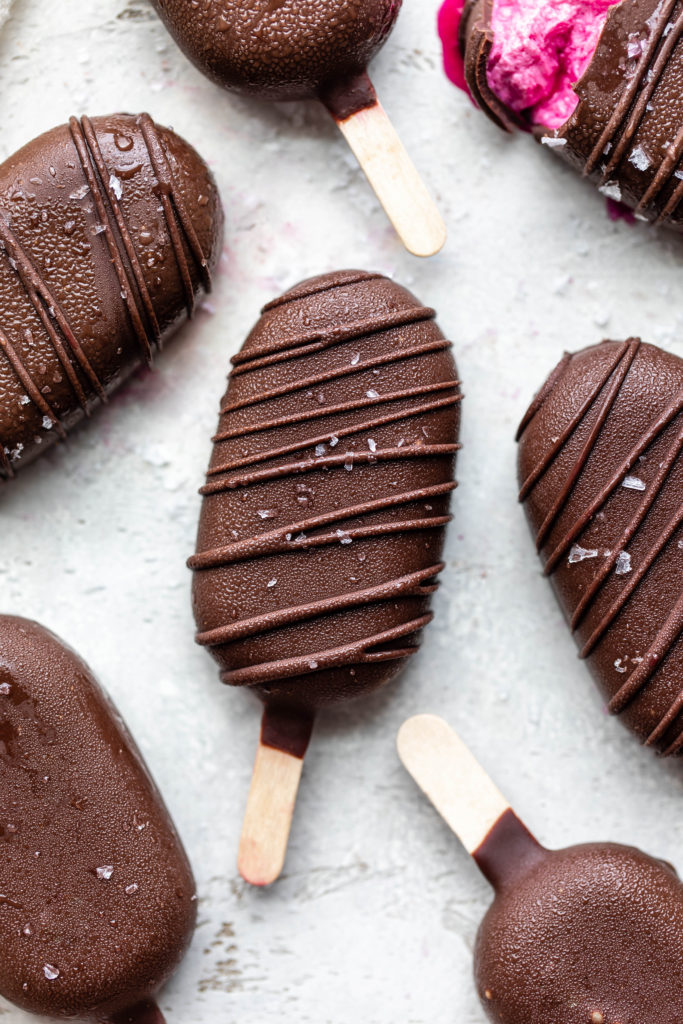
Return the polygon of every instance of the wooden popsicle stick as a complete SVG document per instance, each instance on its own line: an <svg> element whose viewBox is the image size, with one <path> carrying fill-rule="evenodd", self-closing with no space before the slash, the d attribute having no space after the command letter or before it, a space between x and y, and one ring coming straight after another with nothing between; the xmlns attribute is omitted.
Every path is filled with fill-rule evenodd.
<svg viewBox="0 0 683 1024"><path fill-rule="evenodd" d="M303 767L303 759L259 742L242 830L238 856L238 868L244 880L255 886L267 886L278 878L283 868L298 789Z"/></svg>
<svg viewBox="0 0 683 1024"><path fill-rule="evenodd" d="M303 761L314 723L313 714L282 706L266 706L263 714L261 731L243 825L238 855L238 868L244 880L256 886L267 886L278 878L283 868L297 795L303 767Z"/></svg>
<svg viewBox="0 0 683 1024"><path fill-rule="evenodd" d="M398 733L397 746L400 759L409 773L459 839L467 851L473 855L482 845L494 826L511 809L508 803L452 728L442 719L436 716L426 714L413 717L404 723Z"/></svg>
<svg viewBox="0 0 683 1024"><path fill-rule="evenodd" d="M378 100L371 105L343 119L335 117L337 123L398 234L406 248L416 256L427 257L436 254L446 242L446 227L438 210L381 104Z"/></svg>

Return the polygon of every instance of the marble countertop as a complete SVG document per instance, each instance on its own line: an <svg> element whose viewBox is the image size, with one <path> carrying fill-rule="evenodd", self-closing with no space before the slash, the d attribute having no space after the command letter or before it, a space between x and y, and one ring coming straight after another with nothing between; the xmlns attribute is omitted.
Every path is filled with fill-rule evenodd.
<svg viewBox="0 0 683 1024"><path fill-rule="evenodd" d="M681 767L655 759L605 713L541 572L516 495L514 430L527 402L565 349L635 334L683 354L681 241L645 226L610 222L600 195L527 137L507 138L444 79L435 27L437 0L406 0L398 25L372 70L379 94L445 214L451 238L440 256L422 263L403 251L333 123L316 105L267 105L224 94L184 60L145 0L17 0L0 40L0 157L72 114L146 110L187 137L210 161L225 200L228 232L217 287L198 319L159 359L156 371L141 373L91 423L2 492L1 609L41 620L80 651L116 700L158 780L192 857L201 897L199 925L191 952L160 1002L170 1023L311 1024L484 1024L471 976L472 941L489 897L487 885L399 766L394 736L405 716L430 709L451 719L539 838L551 846L599 838L633 843L682 866ZM400 280L438 310L440 325L453 341L465 392L461 459L442 587L423 649L399 682L374 698L321 716L307 759L284 877L269 891L252 891L239 879L234 862L258 731L259 707L243 694L222 688L209 655L194 645L186 557L193 552L201 484L229 361L265 302L302 277L351 265L381 270ZM21 1024L27 1016L2 1003L5 1024Z"/></svg>

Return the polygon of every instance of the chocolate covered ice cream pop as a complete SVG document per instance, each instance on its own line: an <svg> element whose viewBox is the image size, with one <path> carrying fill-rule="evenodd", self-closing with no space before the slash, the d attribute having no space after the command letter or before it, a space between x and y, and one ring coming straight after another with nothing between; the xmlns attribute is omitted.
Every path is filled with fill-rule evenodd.
<svg viewBox="0 0 683 1024"><path fill-rule="evenodd" d="M268 305L236 357L223 403L201 511L196 555L188 562L194 570L193 599L199 643L211 649L226 684L249 687L265 704L262 732L240 850L240 869L247 880L260 885L273 881L281 871L303 759L316 712L325 706L373 692L393 678L418 645L422 629L431 620L430 598L442 567L441 553L453 482L461 397L450 345L434 321L435 311L421 305L408 291L378 274L347 270L305 281Z"/></svg>
<svg viewBox="0 0 683 1024"><path fill-rule="evenodd" d="M196 914L195 891L190 866L164 804L124 724L85 664L60 640L35 622L2 614L0 618L0 870L0 995L24 1009L43 1016L95 1021L99 1024L163 1024L163 1016L154 1003L155 994L176 969L192 937Z"/></svg>
<svg viewBox="0 0 683 1024"><path fill-rule="evenodd" d="M105 117L75 119L39 137L0 165L0 479L9 477L66 434L155 352L185 318L192 315L199 292L208 290L220 250L222 219L221 203L211 173L194 150L170 130L157 126L148 115L117 114Z"/></svg>
<svg viewBox="0 0 683 1024"><path fill-rule="evenodd" d="M619 714L644 742L667 754L679 754L683 748L683 445L683 359L633 338L625 342L608 341L564 357L529 408L518 433L520 494L545 567L579 644L581 656L587 659L612 712Z"/></svg>
<svg viewBox="0 0 683 1024"><path fill-rule="evenodd" d="M479 929L474 954L475 984L484 1009L493 1024L654 1024L679 1024L683 1002L683 887L673 867L635 848L611 843L590 843L556 851L543 848L531 835L446 721L424 714L406 722L399 733L398 750L405 767L451 827L495 890L495 898Z"/></svg>
<svg viewBox="0 0 683 1024"><path fill-rule="evenodd" d="M467 0L459 22L459 35L455 39L455 20L446 17L455 0L447 0L443 21L444 50L453 78L458 78L456 47L461 55L463 76L474 100L500 128L532 128L542 141L593 181L606 196L635 208L637 216L681 230L683 226L683 91L683 11L677 0L570 0L554 5L541 0Z"/></svg>
<svg viewBox="0 0 683 1024"><path fill-rule="evenodd" d="M407 249L419 256L431 256L443 246L446 235L442 219L382 107L367 73L367 65L384 43L399 12L402 0L265 0L252 0L248 5L240 0L154 0L156 9L181 48L202 72L227 89L270 100L319 100L327 107L349 144Z"/></svg>

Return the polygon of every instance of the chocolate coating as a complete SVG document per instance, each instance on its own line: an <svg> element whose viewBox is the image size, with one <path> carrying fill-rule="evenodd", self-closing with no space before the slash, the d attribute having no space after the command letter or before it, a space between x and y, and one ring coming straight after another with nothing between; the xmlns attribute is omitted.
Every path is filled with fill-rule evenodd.
<svg viewBox="0 0 683 1024"><path fill-rule="evenodd" d="M588 844L551 852L538 845L510 811L511 821L499 832L503 818L474 857L495 858L499 874L496 897L479 930L475 950L475 974L478 993L489 1018L497 1024L634 1024L679 1024L683 994L683 887L672 868L634 848L608 843ZM496 846L495 856L483 850L488 846ZM507 875L500 869L509 855Z"/></svg>
<svg viewBox="0 0 683 1024"><path fill-rule="evenodd" d="M683 231L683 72L683 10L678 0L624 0L610 9L595 53L576 90L580 101L572 117L557 132L538 130L539 138L548 135L563 141L553 144L556 153L597 184L610 198L623 201L645 219ZM491 119L509 131L521 124L520 119L493 95L486 80L486 68L491 46L490 18L492 0L469 0L462 17L460 38L467 80L475 99Z"/></svg>
<svg viewBox="0 0 683 1024"><path fill-rule="evenodd" d="M10 477L82 420L154 352L193 310L198 291L210 288L211 272L219 255L223 221L220 200L209 170L193 149L170 130L158 126L146 115L115 114L107 117L75 119L35 139L0 166L0 479Z"/></svg>
<svg viewBox="0 0 683 1024"><path fill-rule="evenodd" d="M148 1001L179 964L192 935L196 916L193 878L188 861L161 798L125 726L85 664L70 649L36 622L0 615L0 844L2 851L0 910L0 994L26 1010L46 1016L141 1022L163 1020Z"/></svg>
<svg viewBox="0 0 683 1024"><path fill-rule="evenodd" d="M226 88L273 100L312 99L361 75L388 35L400 10L402 0L253 0L246 5L240 0L154 0L154 4L166 26L190 60L204 73Z"/></svg>
<svg viewBox="0 0 683 1024"><path fill-rule="evenodd" d="M361 695L387 683L416 648L420 632L430 619L430 597L436 586L453 482L461 397L450 347L434 320L434 311L421 306L408 291L380 275L348 270L305 281L267 306L235 360L222 410L202 506L196 553L189 563L194 570L193 599L199 643L210 647L227 683L252 687L265 702L308 709Z"/></svg>
<svg viewBox="0 0 683 1024"><path fill-rule="evenodd" d="M519 474L522 500L548 575L581 649L613 713L621 713L626 723L644 742L667 754L679 753L683 747L683 432L683 359L632 338L624 343L609 341L564 357L530 407L519 431Z"/></svg>

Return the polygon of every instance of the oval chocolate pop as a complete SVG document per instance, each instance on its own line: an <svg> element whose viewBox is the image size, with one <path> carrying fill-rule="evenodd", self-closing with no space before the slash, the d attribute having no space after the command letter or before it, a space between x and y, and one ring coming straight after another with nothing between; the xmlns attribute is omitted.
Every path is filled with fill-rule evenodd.
<svg viewBox="0 0 683 1024"><path fill-rule="evenodd" d="M281 0L251 0L247 7L239 0L153 0L159 14L181 48L203 73L228 89L271 100L316 99L324 103L344 135L405 246L417 256L430 256L442 248L446 237L445 225L378 99L366 70L369 62L385 41L401 8L401 0Z"/></svg>
<svg viewBox="0 0 683 1024"><path fill-rule="evenodd" d="M398 748L403 764L465 846L495 890L495 898L480 927L475 947L474 964L477 991L487 1015L494 1024L655 1024L678 1024L683 1003L683 887L673 867L632 847L609 843L591 843L553 851L540 846L447 723L429 714L409 719L399 732Z"/></svg>
<svg viewBox="0 0 683 1024"><path fill-rule="evenodd" d="M315 713L325 705L367 694L391 680L417 646L421 630L431 619L429 605L439 572L457 448L460 393L450 346L434 321L434 310L421 306L409 292L380 275L350 270L307 280L267 306L236 358L223 404L202 505L196 555L188 562L194 570L193 599L199 643L210 648L228 684L249 687L267 705L240 850L240 869L247 881L267 885L281 871L301 767Z"/></svg>
<svg viewBox="0 0 683 1024"><path fill-rule="evenodd" d="M679 753L683 745L683 442L683 359L633 338L623 343L609 341L564 357L533 402L520 427L519 470L521 495L548 574L580 647L613 713L619 713L642 740L665 754Z"/></svg>
<svg viewBox="0 0 683 1024"><path fill-rule="evenodd" d="M148 362L182 320L193 313L198 292L209 289L222 238L222 212L218 193L208 168L192 148L170 130L158 126L146 115L117 114L105 117L76 119L39 137L0 165L0 478L8 478L69 431L143 363Z"/></svg>
<svg viewBox="0 0 683 1024"><path fill-rule="evenodd" d="M460 21L458 42L448 32L443 42L448 60L458 45L464 62L464 77L475 101L498 125L509 131L517 127L532 128L541 141L597 184L608 198L628 204L640 218L683 229L683 106L681 87L683 79L683 12L677 0L599 0L591 4L576 0L556 6L540 0L511 7L496 0L468 0Z"/></svg>
<svg viewBox="0 0 683 1024"><path fill-rule="evenodd" d="M195 890L190 866L164 804L124 724L85 664L65 644L35 622L0 615L0 844L2 848L0 911L0 995L28 1011L50 1017L86 1019L113 1024L164 1024L153 999L178 965L192 937L196 915Z"/></svg>

